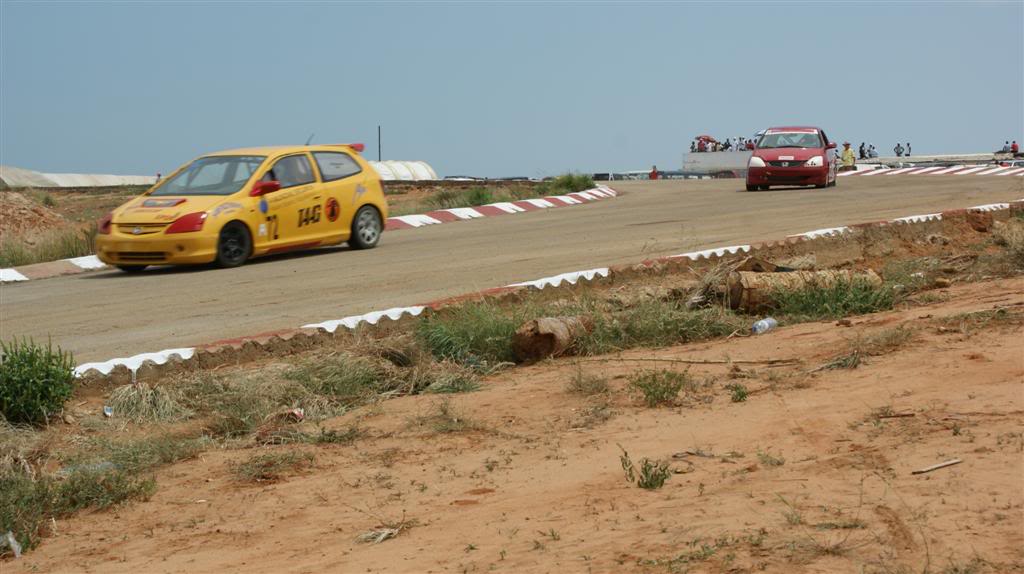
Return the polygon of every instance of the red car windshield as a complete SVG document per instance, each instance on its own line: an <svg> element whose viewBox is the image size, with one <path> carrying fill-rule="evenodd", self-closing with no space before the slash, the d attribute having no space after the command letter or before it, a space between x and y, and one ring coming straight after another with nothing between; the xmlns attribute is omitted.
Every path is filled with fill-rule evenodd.
<svg viewBox="0 0 1024 574"><path fill-rule="evenodd" d="M769 133L765 134L757 145L757 148L763 149L780 148L819 148L823 147L821 139L817 133L809 132L784 132L780 133Z"/></svg>

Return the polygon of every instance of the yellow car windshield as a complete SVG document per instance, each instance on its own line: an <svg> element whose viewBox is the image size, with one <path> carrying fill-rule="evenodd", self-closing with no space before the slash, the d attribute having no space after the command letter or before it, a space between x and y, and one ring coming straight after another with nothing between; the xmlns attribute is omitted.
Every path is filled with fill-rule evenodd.
<svg viewBox="0 0 1024 574"><path fill-rule="evenodd" d="M151 196L192 195L213 195L224 196L233 194L240 190L265 160L265 156L207 156L196 160L172 177L161 183L157 189L150 194Z"/></svg>

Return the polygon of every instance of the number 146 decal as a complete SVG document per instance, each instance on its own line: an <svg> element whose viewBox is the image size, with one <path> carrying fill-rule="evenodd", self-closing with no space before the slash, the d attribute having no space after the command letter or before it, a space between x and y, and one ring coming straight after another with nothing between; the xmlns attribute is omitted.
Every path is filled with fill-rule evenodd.
<svg viewBox="0 0 1024 574"><path fill-rule="evenodd" d="M321 205L315 205L311 207L301 208L298 211L298 228L306 225L318 223L321 217Z"/></svg>

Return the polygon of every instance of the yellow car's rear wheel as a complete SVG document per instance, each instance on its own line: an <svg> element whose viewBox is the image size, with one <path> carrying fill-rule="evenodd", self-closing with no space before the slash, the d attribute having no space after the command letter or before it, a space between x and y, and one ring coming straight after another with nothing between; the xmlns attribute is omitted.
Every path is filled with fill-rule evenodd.
<svg viewBox="0 0 1024 574"><path fill-rule="evenodd" d="M129 273L138 273L143 271L149 266L145 265L117 265L118 269L124 272Z"/></svg>
<svg viewBox="0 0 1024 574"><path fill-rule="evenodd" d="M252 241L248 230L244 224L236 221L227 224L221 230L218 242L216 263L221 267L227 268L240 266L246 262L252 252Z"/></svg>

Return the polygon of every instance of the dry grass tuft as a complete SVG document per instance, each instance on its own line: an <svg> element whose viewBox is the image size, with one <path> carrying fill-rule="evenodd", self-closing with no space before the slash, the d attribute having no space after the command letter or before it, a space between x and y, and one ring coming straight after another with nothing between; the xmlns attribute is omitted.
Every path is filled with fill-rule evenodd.
<svg viewBox="0 0 1024 574"><path fill-rule="evenodd" d="M109 403L115 415L137 422L149 421L160 422L176 421L188 418L193 414L191 410L181 404L181 393L173 387L162 385L152 387L144 383L139 383L120 386L110 394Z"/></svg>

